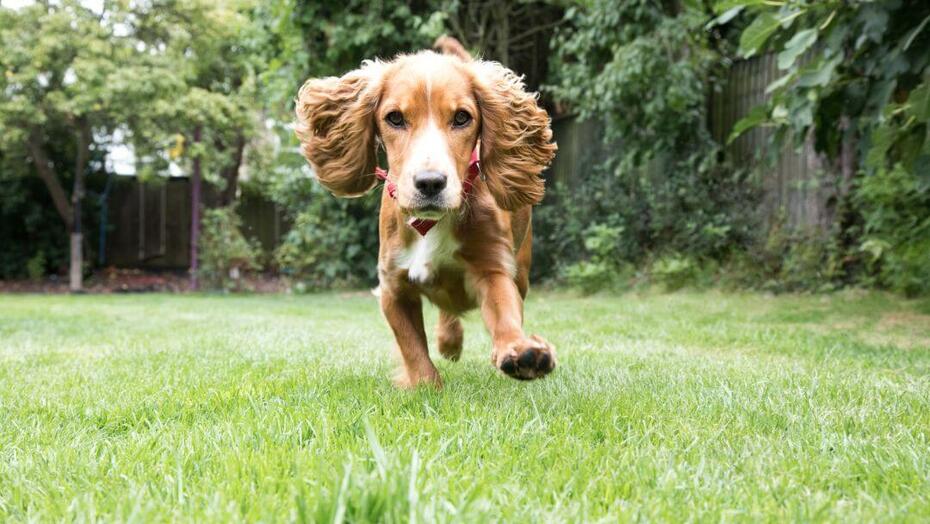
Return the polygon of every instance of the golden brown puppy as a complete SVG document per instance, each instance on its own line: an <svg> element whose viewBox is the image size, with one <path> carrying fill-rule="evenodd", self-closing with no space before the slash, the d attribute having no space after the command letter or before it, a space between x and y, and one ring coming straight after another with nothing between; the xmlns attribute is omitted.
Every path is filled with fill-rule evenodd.
<svg viewBox="0 0 930 524"><path fill-rule="evenodd" d="M321 183L337 196L353 197L364 194L377 184L378 148L383 146L389 164L380 207L379 289L382 312L393 331L404 366L397 383L408 388L424 382L440 386L442 381L429 356L421 306L424 295L440 309L437 335L440 354L455 361L462 351L463 333L459 316L478 306L492 339L492 363L505 374L522 380L545 376L556 366L554 348L541 337L525 335L521 326L531 258L531 206L541 201L545 187L539 175L556 154L547 113L537 105L536 95L525 92L521 79L498 63L471 59L458 42L447 38L436 42L449 55L427 51L398 57L389 62L371 61L344 76L308 80L299 91L297 102L297 132L303 151ZM480 151L477 167L472 155Z"/></svg>

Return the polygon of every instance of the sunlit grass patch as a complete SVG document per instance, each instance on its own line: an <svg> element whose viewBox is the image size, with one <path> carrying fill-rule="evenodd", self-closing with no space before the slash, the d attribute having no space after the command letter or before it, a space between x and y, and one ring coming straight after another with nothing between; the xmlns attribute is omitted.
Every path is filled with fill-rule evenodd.
<svg viewBox="0 0 930 524"><path fill-rule="evenodd" d="M550 378L528 384L506 379L489 366L489 341L476 315L467 319L463 361L436 360L446 384L445 390L398 391L391 386L392 340L372 298L366 294L300 296L0 296L0 518L7 520L103 519L108 520L388 521L665 520L918 520L930 518L930 325L921 304L878 294L847 293L829 297L707 293L582 298L560 293L533 294L527 306L527 327L555 343L561 364Z"/></svg>

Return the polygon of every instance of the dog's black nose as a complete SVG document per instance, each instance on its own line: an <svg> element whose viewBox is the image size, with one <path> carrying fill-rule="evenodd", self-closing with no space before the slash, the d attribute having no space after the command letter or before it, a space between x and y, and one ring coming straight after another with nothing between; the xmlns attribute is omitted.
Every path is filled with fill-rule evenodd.
<svg viewBox="0 0 930 524"><path fill-rule="evenodd" d="M416 188L424 197L434 197L440 193L446 186L446 176L436 171L423 171L415 174L414 183Z"/></svg>

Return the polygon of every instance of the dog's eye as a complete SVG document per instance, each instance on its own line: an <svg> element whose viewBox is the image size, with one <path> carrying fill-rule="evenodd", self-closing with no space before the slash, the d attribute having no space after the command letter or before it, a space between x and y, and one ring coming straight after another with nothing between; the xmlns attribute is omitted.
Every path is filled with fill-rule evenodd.
<svg viewBox="0 0 930 524"><path fill-rule="evenodd" d="M461 110L456 112L453 118L453 127L463 127L470 123L472 119L471 115L467 111Z"/></svg>
<svg viewBox="0 0 930 524"><path fill-rule="evenodd" d="M403 115L398 111L391 111L386 115L385 120L392 126L398 128L403 128L405 125L405 121Z"/></svg>

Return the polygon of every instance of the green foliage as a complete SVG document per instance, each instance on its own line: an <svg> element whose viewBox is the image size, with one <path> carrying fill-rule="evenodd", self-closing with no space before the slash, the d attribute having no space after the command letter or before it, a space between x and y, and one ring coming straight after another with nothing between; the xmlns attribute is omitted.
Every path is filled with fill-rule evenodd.
<svg viewBox="0 0 930 524"><path fill-rule="evenodd" d="M241 219L233 206L205 210L202 219L202 228L200 240L200 271L205 283L212 287L225 290L241 290L241 279L245 272L257 270L261 267L259 261L261 250L256 242L245 237L242 232Z"/></svg>
<svg viewBox="0 0 930 524"><path fill-rule="evenodd" d="M84 177L107 170L106 153L117 134L134 149L140 177L166 174L171 163L188 170L194 157L202 159L205 179L216 182L235 157L233 142L250 139L256 127L256 84L254 70L261 65L261 39L254 31L249 16L251 3L236 1L222 4L206 1L143 3L110 2L90 3L69 0L61 2L36 2L14 9L0 6L0 114L0 168L3 178L40 176L65 227L76 223L73 206L84 209ZM58 253L69 250L67 244L45 251L57 263ZM192 145L191 136L196 127L202 130L202 144ZM83 220L83 228L87 234L94 220ZM67 242L67 235L54 235ZM2 236L6 244L12 237Z"/></svg>
<svg viewBox="0 0 930 524"><path fill-rule="evenodd" d="M427 48L438 34L474 35L473 50L517 64L533 63L533 75L549 75L542 98L552 111L599 123L607 160L587 165L578 178L554 189L535 213L534 278L560 279L587 291L626 286L634 267L669 288L703 282L709 267L734 267L734 280L772 290L828 289L849 284L879 285L909 294L926 293L930 189L930 4L915 0L724 0L716 2L656 0L544 2L511 1L476 10L473 3L444 0L364 2L291 0L136 4L105 2L102 9L70 0L0 9L0 238L7 248L0 255L0 278L25 277L29 260L43 252L47 271L61 269L67 248L65 231L54 223L54 209L67 224L75 178L106 171L105 153L117 131L136 149L141 177L164 175L172 164L188 173L197 158L209 183L221 187L244 161L250 183L284 207L294 227L274 256L277 267L305 287L373 285L377 252L377 196L351 201L336 200L315 186L290 129L294 90L306 77L342 74L366 59ZM759 180L729 164L725 145L716 143L707 130L707 101L734 58L774 53L781 76L767 88L772 98L734 126L731 139L757 126L771 127L770 155L808 138L828 160L826 170L839 173L834 222L823 231L790 231L776 223L768 232L761 227ZM51 184L36 178L34 145L42 148L65 197L63 206L42 194ZM514 16L498 23L469 19L474 12ZM528 54L551 40L551 55ZM89 129L91 140L82 151L80 136ZM201 144L192 141L195 128L202 132ZM88 160L76 170L83 151ZM524 16L534 9L546 16Z"/></svg>
<svg viewBox="0 0 930 524"><path fill-rule="evenodd" d="M891 0L883 2L790 0L785 2L718 2L717 13L740 8L753 19L741 36L740 53L747 57L766 50L778 53L778 66L784 75L767 88L772 98L734 126L733 137L759 124L773 127L771 152L813 134L817 150L856 176L840 194L847 211L821 246L830 255L800 255L791 259L829 260L835 266L832 279L840 273L838 260L864 260L865 271L857 277L861 283L875 283L912 295L930 291L928 275L930 212L930 84L930 3L912 0ZM843 146L862 144L844 157ZM788 266L787 275L799 274ZM804 243L792 250L804 251Z"/></svg>
<svg viewBox="0 0 930 524"><path fill-rule="evenodd" d="M617 237L612 255L620 261L639 265L658 252L681 252L699 258L720 258L748 243L754 232L757 188L725 162L723 152L707 130L707 91L719 75L720 47L726 48L728 42L714 40L704 29L707 15L696 5L641 0L621 3L600 0L567 9L568 26L560 31L555 43L554 84L547 89L582 118L603 122L608 159L584 177L557 191L551 209L540 209L536 228L543 267L536 270L539 277L549 274L545 266L569 265L573 279L607 270L594 254L578 250L592 221L623 234Z"/></svg>
<svg viewBox="0 0 930 524"><path fill-rule="evenodd" d="M335 198L315 183L309 192L309 197L296 213L293 225L275 254L275 261L281 272L294 280L300 289L315 289L337 287L359 287L376 285L377 279L378 233L377 223L379 195L372 193L360 199L347 200Z"/></svg>
<svg viewBox="0 0 930 524"><path fill-rule="evenodd" d="M562 270L562 277L569 285L580 289L586 293L591 293L616 290L625 286L628 276L629 266L624 261L619 247L622 243L623 228L596 224L591 226L583 232L584 244L587 254L585 259L565 266Z"/></svg>
<svg viewBox="0 0 930 524"><path fill-rule="evenodd" d="M661 286L667 291L672 292L697 283L700 273L700 265L691 257L679 255L666 255L656 260L650 268L650 272L653 282Z"/></svg>
<svg viewBox="0 0 930 524"><path fill-rule="evenodd" d="M860 179L855 197L864 217L864 233L859 249L867 254L869 264L878 275L880 283L892 289L911 295L930 293L930 157L921 163L916 172L908 171L900 163L889 169L880 169L871 176L865 176Z"/></svg>
<svg viewBox="0 0 930 524"><path fill-rule="evenodd" d="M48 198L47 191L37 178L20 176L16 169L22 169L22 163L0 156L0 237L3 247L0 251L0 280L31 277L27 264L40 252L44 253L45 263L42 269L53 271L66 266L67 254L67 233Z"/></svg>
<svg viewBox="0 0 930 524"><path fill-rule="evenodd" d="M47 262L44 251L40 250L26 262L26 271L29 278L34 281L38 281L45 275Z"/></svg>
<svg viewBox="0 0 930 524"><path fill-rule="evenodd" d="M599 117L606 122L606 139L618 139L623 141L623 161L630 166L638 166L661 154L672 153L687 159L690 153L712 147L705 126L705 83L710 80L716 57L702 31L706 21L702 12L694 8L647 0L636 0L619 4L609 0L597 0L589 4L570 8L566 14L569 25L560 30L555 42L554 74L556 82L548 88L556 98L568 104L584 118Z"/></svg>

